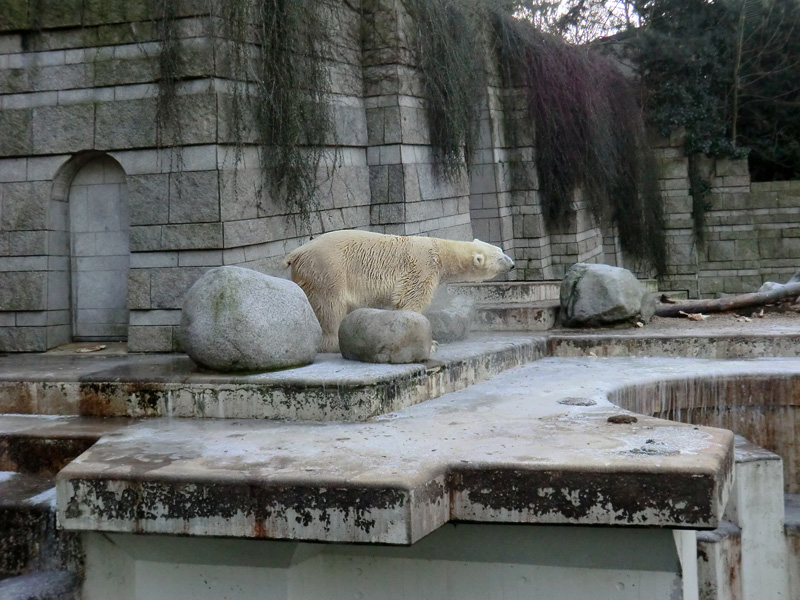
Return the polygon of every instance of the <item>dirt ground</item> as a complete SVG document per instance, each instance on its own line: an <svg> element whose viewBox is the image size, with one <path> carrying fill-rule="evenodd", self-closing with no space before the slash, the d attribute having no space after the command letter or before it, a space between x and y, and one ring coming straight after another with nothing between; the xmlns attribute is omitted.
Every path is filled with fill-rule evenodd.
<svg viewBox="0 0 800 600"><path fill-rule="evenodd" d="M708 314L704 320L698 321L691 320L686 317L675 318L655 317L640 330L644 333L663 333L676 332L685 333L691 331L696 331L698 335L706 335L716 333L743 334L748 333L767 333L771 331L776 331L784 332L788 330L800 332L800 307L795 306L791 309L765 307L762 314L761 308L753 309L744 309L738 312L716 313Z"/></svg>

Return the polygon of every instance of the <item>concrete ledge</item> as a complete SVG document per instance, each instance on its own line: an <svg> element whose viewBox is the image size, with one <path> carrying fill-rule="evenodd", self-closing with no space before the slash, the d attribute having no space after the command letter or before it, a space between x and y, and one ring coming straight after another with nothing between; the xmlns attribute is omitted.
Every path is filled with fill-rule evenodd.
<svg viewBox="0 0 800 600"><path fill-rule="evenodd" d="M800 348L800 333L775 331L771 333L753 334L734 334L685 331L678 333L651 333L641 330L633 334L626 330L620 333L605 331L598 333L577 332L573 333L561 331L548 334L548 356L573 357L590 355L614 357L619 356L680 356L722 359L760 358L767 356L780 357L796 357Z"/></svg>
<svg viewBox="0 0 800 600"><path fill-rule="evenodd" d="M52 414L98 416L224 418L252 418L360 421L452 392L489 378L504 370L522 365L543 356L545 340L521 336L494 336L488 337L474 336L470 341L443 345L432 360L424 364L396 365L376 365L344 360L340 355L320 355L315 363L304 368L250 375L217 374L201 370L184 355L140 355L89 357L58 355L31 356L13 355L0 358L0 412L26 414Z"/></svg>

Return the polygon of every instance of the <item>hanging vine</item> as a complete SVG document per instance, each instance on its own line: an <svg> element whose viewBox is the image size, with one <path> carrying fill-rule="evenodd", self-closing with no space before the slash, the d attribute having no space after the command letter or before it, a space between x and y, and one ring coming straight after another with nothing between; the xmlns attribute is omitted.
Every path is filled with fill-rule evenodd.
<svg viewBox="0 0 800 600"><path fill-rule="evenodd" d="M331 27L326 17L332 4L326 0L230 0L220 5L209 2L210 22L219 23L216 33L222 38L221 51L229 71L230 93L229 127L235 148L235 162L240 163L244 146L254 144L258 147L265 188L274 197L282 200L288 212L297 214L302 228L310 232L311 215L318 209L317 186L329 146L335 147L335 129L330 101L330 80L327 65ZM175 34L177 19L173 1L155 0L161 40L159 92L157 123L160 132L173 132L168 139L159 134L159 145L178 146L180 137L179 105L176 101L176 86L180 78L180 47ZM333 167L339 154L334 150Z"/></svg>
<svg viewBox="0 0 800 600"><path fill-rule="evenodd" d="M630 84L609 60L588 48L568 45L560 39L537 30L531 23L515 18L506 11L494 9L491 19L501 74L507 87L524 89L535 154L543 213L549 228L564 222L572 212L575 190L580 188L596 218L617 225L622 246L633 257L648 261L660 274L666 271L666 246L658 172L645 130L641 112Z"/></svg>
<svg viewBox="0 0 800 600"><path fill-rule="evenodd" d="M484 28L480 22L485 10L482 0L404 0L404 5L412 19L414 27L412 34L413 54L423 82L431 140L435 155L435 164L446 179L454 179L468 167L476 145L481 110L486 92L486 69L481 50L484 45Z"/></svg>

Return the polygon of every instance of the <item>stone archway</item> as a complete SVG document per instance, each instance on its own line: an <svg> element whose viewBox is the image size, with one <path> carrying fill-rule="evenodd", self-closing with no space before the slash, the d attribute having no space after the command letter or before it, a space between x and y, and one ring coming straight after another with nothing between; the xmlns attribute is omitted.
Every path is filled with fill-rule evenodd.
<svg viewBox="0 0 800 600"><path fill-rule="evenodd" d="M93 340L126 340L128 332L127 285L130 256L129 243L129 222L125 171L116 160L106 155L90 156L77 170L68 189L69 221L72 339L76 341Z"/></svg>

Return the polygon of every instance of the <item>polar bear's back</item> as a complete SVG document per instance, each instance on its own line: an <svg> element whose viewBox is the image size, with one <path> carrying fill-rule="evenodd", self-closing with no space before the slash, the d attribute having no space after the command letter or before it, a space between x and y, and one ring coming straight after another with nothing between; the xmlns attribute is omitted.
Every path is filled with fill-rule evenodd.
<svg viewBox="0 0 800 600"><path fill-rule="evenodd" d="M434 240L430 238L395 236L357 230L342 230L323 234L287 255L286 264L292 266L292 277L304 290L310 284L317 287L321 285L332 293L336 290L346 289L352 303L368 300L372 303L391 300L388 296L403 277L414 271L435 269L438 261Z"/></svg>

